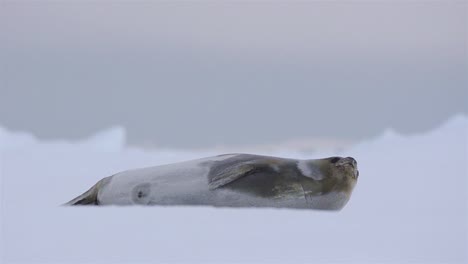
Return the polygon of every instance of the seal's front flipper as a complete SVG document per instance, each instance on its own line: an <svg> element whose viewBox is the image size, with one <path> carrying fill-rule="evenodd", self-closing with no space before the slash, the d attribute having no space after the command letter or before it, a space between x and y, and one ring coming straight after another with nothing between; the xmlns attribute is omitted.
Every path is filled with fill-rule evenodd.
<svg viewBox="0 0 468 264"><path fill-rule="evenodd" d="M258 167L254 164L245 164L237 164L233 166L227 167L213 173L212 176L210 172L209 185L210 191L226 185L238 179L254 173L258 171Z"/></svg>

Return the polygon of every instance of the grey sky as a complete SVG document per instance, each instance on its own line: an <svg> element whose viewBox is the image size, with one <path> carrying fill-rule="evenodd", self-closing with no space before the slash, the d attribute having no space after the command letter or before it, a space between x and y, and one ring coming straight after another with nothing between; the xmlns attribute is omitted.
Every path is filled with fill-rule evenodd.
<svg viewBox="0 0 468 264"><path fill-rule="evenodd" d="M111 125L122 125L127 128L130 143L150 142L155 145L169 147L206 147L222 144L263 144L298 138L324 137L360 139L378 134L389 126L403 133L421 132L433 128L452 115L468 112L467 1L408 2L392 1L365 2L345 1L297 3L287 2L176 2L138 2L83 1L65 2L24 1L16 2L3 1L0 5L1 49L0 125L16 130L30 131L42 138L80 138Z"/></svg>

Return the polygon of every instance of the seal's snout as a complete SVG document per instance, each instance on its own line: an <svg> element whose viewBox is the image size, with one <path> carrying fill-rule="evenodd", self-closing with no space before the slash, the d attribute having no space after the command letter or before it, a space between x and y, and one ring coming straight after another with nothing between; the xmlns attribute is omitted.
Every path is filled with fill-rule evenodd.
<svg viewBox="0 0 468 264"><path fill-rule="evenodd" d="M357 166L357 162L354 158L350 157L348 157L344 159L348 160L347 161L352 167L354 171L354 177L356 180L359 176L359 172Z"/></svg>
<svg viewBox="0 0 468 264"><path fill-rule="evenodd" d="M336 157L332 159L331 162L334 163L339 166L347 165L351 165L351 166L356 168L357 167L357 163L355 159L351 157L342 158L338 157Z"/></svg>
<svg viewBox="0 0 468 264"><path fill-rule="evenodd" d="M354 158L350 157L346 157L345 159L354 167L356 168L357 166L357 162Z"/></svg>

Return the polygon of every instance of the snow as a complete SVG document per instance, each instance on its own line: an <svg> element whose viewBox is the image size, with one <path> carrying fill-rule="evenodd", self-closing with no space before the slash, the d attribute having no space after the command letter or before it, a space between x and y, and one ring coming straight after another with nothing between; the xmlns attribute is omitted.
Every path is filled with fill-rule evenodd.
<svg viewBox="0 0 468 264"><path fill-rule="evenodd" d="M32 263L162 263L340 263L467 263L467 211L468 117L460 115L449 120L440 127L424 134L403 136L390 129L379 137L358 144L340 153L320 153L306 154L292 150L277 151L273 153L259 153L296 158L316 158L335 155L352 156L357 159L360 172L359 181L348 205L341 212L332 212L280 209L235 209L200 207L64 207L60 205L85 191L101 178L126 169L174 162L220 154L211 152L161 150L147 151L125 147L125 129L117 127L102 132L89 139L76 142L54 141L40 141L30 134L13 132L0 128L1 214L1 260L5 263L15 262Z"/></svg>

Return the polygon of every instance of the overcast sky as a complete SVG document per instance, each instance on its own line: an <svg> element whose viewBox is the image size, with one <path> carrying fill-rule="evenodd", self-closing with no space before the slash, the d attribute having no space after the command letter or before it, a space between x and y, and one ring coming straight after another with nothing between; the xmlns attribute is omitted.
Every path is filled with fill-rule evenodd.
<svg viewBox="0 0 468 264"><path fill-rule="evenodd" d="M29 131L41 138L79 139L110 126L119 125L126 127L130 144L146 143L167 147L208 147L222 144L229 145L265 144L300 138L322 137L357 140L377 135L389 126L402 133L422 132L435 127L455 113L468 113L467 1L395 1L269 2L184 2L38 1L3 1L0 5L1 38L0 105L0 125L13 130Z"/></svg>

